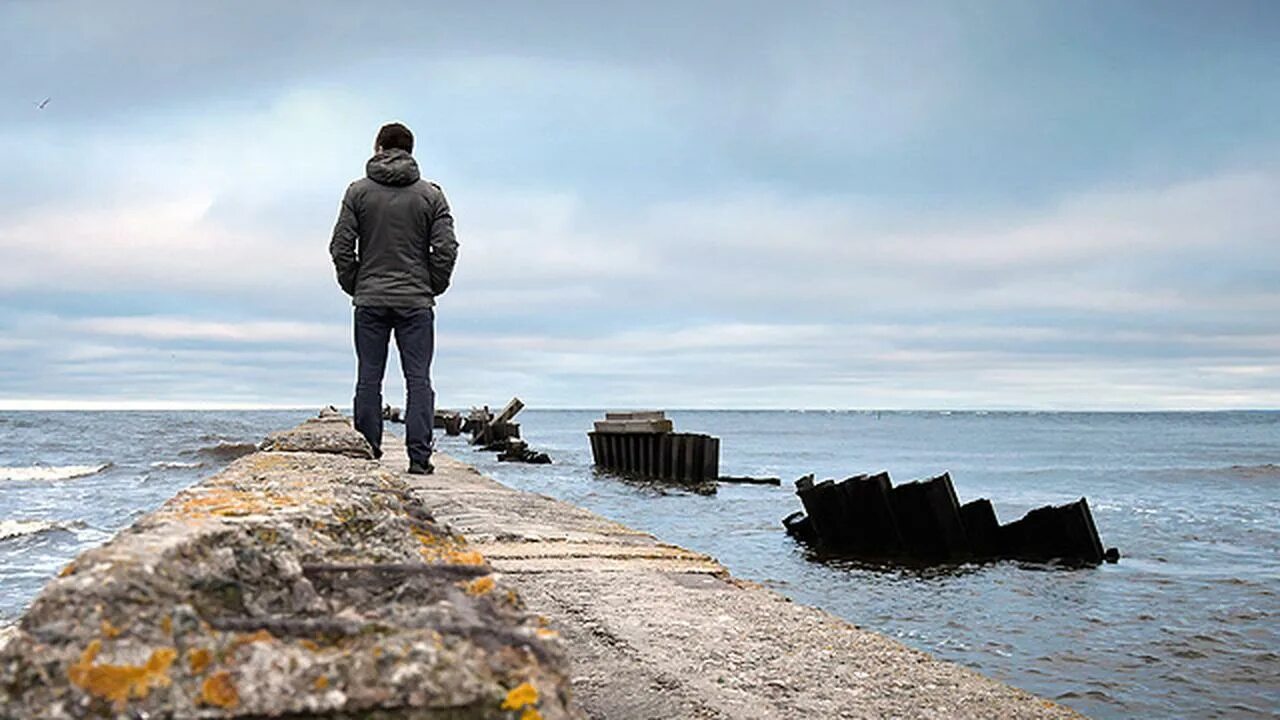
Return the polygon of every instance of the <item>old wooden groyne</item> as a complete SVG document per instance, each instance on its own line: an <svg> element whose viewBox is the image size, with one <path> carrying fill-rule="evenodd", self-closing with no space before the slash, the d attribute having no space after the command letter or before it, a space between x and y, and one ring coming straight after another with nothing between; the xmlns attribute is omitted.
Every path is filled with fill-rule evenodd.
<svg viewBox="0 0 1280 720"><path fill-rule="evenodd" d="M402 446L388 436L380 463L342 417L329 415L268 439L263 448L177 496L105 545L83 554L50 582L0 649L0 717L349 718L685 718L1078 717L1066 708L918 651L732 576L711 557L674 546L561 501L508 488L451 458L437 455L434 476L407 476Z"/></svg>
<svg viewBox="0 0 1280 720"><path fill-rule="evenodd" d="M992 502L984 497L960 505L949 473L894 486L887 472L857 474L839 482L828 479L817 483L811 474L796 481L796 493L806 510L788 515L782 522L791 536L815 545L827 555L844 555L877 561L954 562L1005 559L1092 565L1119 560L1117 548L1104 549L1085 497L1067 504L1034 509L1018 520L1000 526Z"/></svg>
<svg viewBox="0 0 1280 720"><path fill-rule="evenodd" d="M672 421L661 411L636 411L632 412L607 412L605 419L594 423L594 430L588 434L594 462L597 467L607 470L636 474L663 480L694 483L715 482L719 477L719 439L705 434L675 432Z"/></svg>

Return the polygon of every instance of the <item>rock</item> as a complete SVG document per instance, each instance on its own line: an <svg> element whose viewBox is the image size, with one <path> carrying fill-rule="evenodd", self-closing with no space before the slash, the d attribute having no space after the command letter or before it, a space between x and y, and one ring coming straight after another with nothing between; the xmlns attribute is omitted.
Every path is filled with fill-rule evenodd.
<svg viewBox="0 0 1280 720"><path fill-rule="evenodd" d="M507 718L531 709L546 719L582 717L568 700L568 670L562 646L466 541L432 519L401 476L367 460L345 456L342 436L352 432L342 419L323 418L274 436L277 447L319 446L320 451L259 452L236 461L225 470L184 491L103 546L83 553L42 590L0 649L0 717L258 717Z"/></svg>
<svg viewBox="0 0 1280 720"><path fill-rule="evenodd" d="M521 462L531 464L551 464L551 458L546 453L533 451L528 446L526 442L519 440L506 440L505 447L497 457L498 461L513 462Z"/></svg>
<svg viewBox="0 0 1280 720"><path fill-rule="evenodd" d="M336 454L354 458L373 459L373 451L364 437L354 430L349 420L340 414L326 414L322 412L321 416L307 421L292 429L273 433L268 436L260 448L266 451L289 452L312 452Z"/></svg>

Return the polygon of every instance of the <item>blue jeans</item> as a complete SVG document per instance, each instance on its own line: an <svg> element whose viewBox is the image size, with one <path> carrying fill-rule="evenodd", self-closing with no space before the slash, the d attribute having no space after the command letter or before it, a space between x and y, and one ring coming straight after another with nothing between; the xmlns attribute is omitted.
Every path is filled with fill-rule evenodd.
<svg viewBox="0 0 1280 720"><path fill-rule="evenodd" d="M431 457L434 396L430 381L430 367L434 346L434 311L430 308L358 307L354 310L354 336L358 367L354 406L354 426L367 440L380 457L383 426L382 380L384 376L390 336L394 332L407 392L405 416L407 450L410 462L425 465Z"/></svg>

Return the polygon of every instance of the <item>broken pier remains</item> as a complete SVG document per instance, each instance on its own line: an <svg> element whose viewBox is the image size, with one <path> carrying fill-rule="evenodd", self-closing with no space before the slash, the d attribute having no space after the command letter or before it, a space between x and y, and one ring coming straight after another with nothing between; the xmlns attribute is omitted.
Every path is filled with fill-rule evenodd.
<svg viewBox="0 0 1280 720"><path fill-rule="evenodd" d="M553 461L547 453L532 450L520 436L520 424L513 421L515 417L526 405L518 398L514 398L495 416L487 406L472 409L465 419L460 412L449 410L436 410L434 419L435 427L444 429L447 435L456 436L466 432L471 434L471 444L498 453L498 461L522 462L534 464L549 464Z"/></svg>
<svg viewBox="0 0 1280 720"><path fill-rule="evenodd" d="M856 475L837 483L830 479L815 483L812 474L796 481L796 492L806 510L789 515L783 522L789 534L817 546L822 553L876 560L907 560L917 562L957 562L971 560L1012 559L1098 565L1105 560L1113 562L1120 556L1115 547L1104 551L1086 499L1059 506L1047 506L1032 510L1015 522L999 525L992 503L985 497L960 506L949 474L894 486L887 472Z"/></svg>
<svg viewBox="0 0 1280 720"><path fill-rule="evenodd" d="M637 412L607 412L604 420L594 422L594 431L588 433L594 464L604 470L636 474L664 480L695 483L712 482L719 478L719 438L696 433L675 433L672 421L661 411L641 411Z"/></svg>

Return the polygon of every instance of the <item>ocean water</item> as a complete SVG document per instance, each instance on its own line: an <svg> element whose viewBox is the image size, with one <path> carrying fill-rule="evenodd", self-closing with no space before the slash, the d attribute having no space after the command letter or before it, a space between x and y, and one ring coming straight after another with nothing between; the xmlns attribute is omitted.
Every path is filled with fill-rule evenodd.
<svg viewBox="0 0 1280 720"><path fill-rule="evenodd" d="M565 499L673 542L714 555L736 574L922 649L1099 717L1276 717L1280 708L1280 413L1024 413L675 411L676 428L720 436L722 474L781 476L783 487L722 485L716 495L704 496L593 471L585 434L599 411L530 411L520 414L525 439L556 460L550 467L505 464L455 438L440 438L439 446L509 485ZM0 623L13 620L43 584L80 550L102 541L191 482L216 470L271 430L290 426L313 414L309 412L0 412ZM779 520L800 507L790 481L806 473L835 478L884 468L899 482L950 471L962 501L989 496L1004 522L1034 507L1088 496L1103 543L1122 550L1120 564L1072 570L1009 562L921 570L818 561L785 534Z"/></svg>

